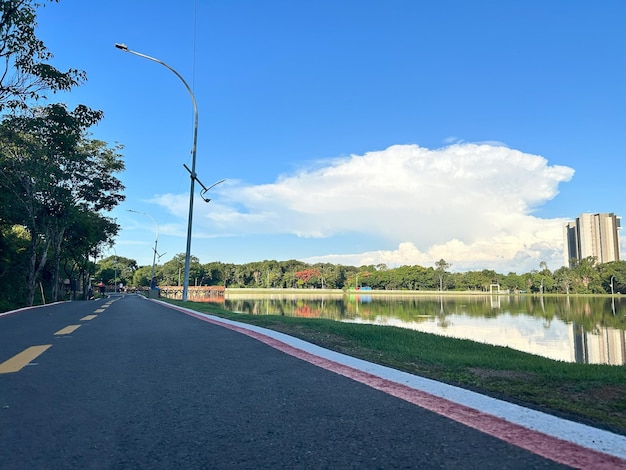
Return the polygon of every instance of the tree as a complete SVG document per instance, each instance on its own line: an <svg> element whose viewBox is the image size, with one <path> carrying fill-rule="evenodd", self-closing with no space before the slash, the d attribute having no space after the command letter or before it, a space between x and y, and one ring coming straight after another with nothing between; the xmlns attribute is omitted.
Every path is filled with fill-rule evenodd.
<svg viewBox="0 0 626 470"><path fill-rule="evenodd" d="M441 259L435 263L437 274L438 272L439 278L439 290L442 291L443 289L443 278L445 273L451 266L451 264L446 262L444 259Z"/></svg>
<svg viewBox="0 0 626 470"><path fill-rule="evenodd" d="M27 280L28 291L27 304L32 305L37 280L46 264L50 250L54 257L53 299L57 299L61 251L65 230L80 213L109 211L125 198L122 194L123 186L114 174L123 170L124 165L118 152L122 146L108 148L105 142L89 139L86 130L102 118L102 112L92 110L80 104L70 113L64 105L54 104L20 115L12 115L5 118L0 125L0 189L11 193L21 210L21 219L12 221L24 225L30 234L30 262Z"/></svg>
<svg viewBox="0 0 626 470"><path fill-rule="evenodd" d="M0 224L0 285L2 289L0 297L0 312L19 306L23 306L26 292L23 280L23 274L27 268L27 258L26 254L29 246L29 237L27 232L22 226L16 225L4 225Z"/></svg>
<svg viewBox="0 0 626 470"><path fill-rule="evenodd" d="M151 280L152 266L143 266L134 271L132 281L132 285L136 287L143 286L149 286ZM158 273L157 275L155 271L155 277L158 277Z"/></svg>
<svg viewBox="0 0 626 470"><path fill-rule="evenodd" d="M574 279L574 275L572 269L566 266L562 266L562 267L554 271L553 276L557 285L562 293L569 295L573 285Z"/></svg>
<svg viewBox="0 0 626 470"><path fill-rule="evenodd" d="M502 288L515 293L519 292L522 288L523 284L523 281L520 276L513 272L509 272L502 280Z"/></svg>
<svg viewBox="0 0 626 470"><path fill-rule="evenodd" d="M298 280L298 284L301 286L307 285L311 285L318 280L320 274L319 270L315 269L305 269L294 274L295 278Z"/></svg>
<svg viewBox="0 0 626 470"><path fill-rule="evenodd" d="M577 293L584 293L601 292L600 279L599 273L596 264L597 260L596 257L587 257L576 261L576 262L572 269L574 276L574 282L577 288Z"/></svg>
<svg viewBox="0 0 626 470"><path fill-rule="evenodd" d="M626 293L626 261L614 261L598 265L598 268L602 286L605 292L610 293Z"/></svg>
<svg viewBox="0 0 626 470"><path fill-rule="evenodd" d="M80 212L71 221L64 234L62 257L62 262L64 275L71 281L77 281L78 286L82 286L82 299L87 298L91 277L96 271L95 257L100 251L101 246L109 244L118 233L119 227L112 219L103 216L96 212ZM94 257L94 262L90 261L90 257Z"/></svg>
<svg viewBox="0 0 626 470"><path fill-rule="evenodd" d="M225 281L225 265L219 262L213 262L202 265L205 274L204 281L200 284L213 285L215 286L220 285L224 285Z"/></svg>
<svg viewBox="0 0 626 470"><path fill-rule="evenodd" d="M35 36L36 20L36 9L44 6L44 1L28 0L6 0L1 2L0 19L0 61L3 67L0 71L0 112L6 108L13 109L25 109L29 101L45 98L45 92L67 91L85 81L86 73L73 68L63 73L48 63L53 56L42 41ZM56 4L59 0L47 0Z"/></svg>
<svg viewBox="0 0 626 470"><path fill-rule="evenodd" d="M161 269L164 284L170 286L181 286L183 281L185 261L186 256L184 252L176 255L169 261L164 264ZM198 258L194 256L190 256L190 265L189 278L192 280L201 279L203 275L203 269Z"/></svg>
<svg viewBox="0 0 626 470"><path fill-rule="evenodd" d="M96 278L103 280L104 283L108 285L122 284L126 286L132 283L135 271L137 271L138 267L135 260L120 256L112 255L99 261L96 273Z"/></svg>

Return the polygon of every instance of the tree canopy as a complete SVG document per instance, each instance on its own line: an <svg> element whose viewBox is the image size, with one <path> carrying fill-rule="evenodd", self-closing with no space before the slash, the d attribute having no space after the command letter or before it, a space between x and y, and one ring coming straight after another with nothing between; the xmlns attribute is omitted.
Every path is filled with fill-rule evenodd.
<svg viewBox="0 0 626 470"><path fill-rule="evenodd" d="M37 9L45 5L46 1L20 0L5 0L0 2L0 64L0 112L6 108L11 109L26 109L30 102L46 97L46 92L67 91L87 80L85 72L75 69L70 69L64 72L60 71L48 62L54 57L42 41L35 34L37 13ZM48 3L57 3L59 0L48 0Z"/></svg>
<svg viewBox="0 0 626 470"><path fill-rule="evenodd" d="M32 304L37 282L51 253L54 258L52 290L52 298L56 299L59 282L61 255L67 229L78 219L87 220L85 214L98 214L102 211L109 211L124 199L122 182L114 175L124 169L119 146L110 149L105 142L90 139L86 131L101 118L102 113L81 105L69 112L64 105L53 104L43 108L36 108L20 115L8 115L0 124L0 189L14 200L13 209L5 214L6 222L24 226L29 234L29 269L27 275L27 304Z"/></svg>
<svg viewBox="0 0 626 470"><path fill-rule="evenodd" d="M273 288L336 289L351 290L366 287L377 290L438 291L442 288L441 279L441 262L436 263L435 267L425 267L417 265L392 268L380 265L360 266L335 265L328 263L310 264L295 260L281 261L269 260L240 264L224 263L217 261L202 264L193 256L190 285L216 286L246 288ZM478 292L491 293L491 285L498 285L501 293L564 294L572 293L583 294L601 294L612 293L626 293L626 261L619 261L602 264L596 264L594 259L588 259L575 268L562 267L552 272L545 266L539 265L543 269L521 274L512 273L502 274L488 269L464 272L447 272L443 289L448 292ZM156 265L155 273L160 285L179 286L184 264L184 254L178 254L162 265ZM132 285L136 287L148 287L151 265L136 269ZM561 281L567 277L567 284Z"/></svg>

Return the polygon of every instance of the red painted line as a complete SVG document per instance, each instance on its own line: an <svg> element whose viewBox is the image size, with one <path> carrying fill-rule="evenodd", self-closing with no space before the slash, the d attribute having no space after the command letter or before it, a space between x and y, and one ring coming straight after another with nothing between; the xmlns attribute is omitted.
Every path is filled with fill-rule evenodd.
<svg viewBox="0 0 626 470"><path fill-rule="evenodd" d="M511 444L556 462L576 468L611 469L626 468L626 460L610 455L509 422L504 419L489 414L374 375L301 350L269 336L245 328L214 320L188 310L169 305L167 306L204 321L230 329L254 338L278 350L376 389L461 423Z"/></svg>

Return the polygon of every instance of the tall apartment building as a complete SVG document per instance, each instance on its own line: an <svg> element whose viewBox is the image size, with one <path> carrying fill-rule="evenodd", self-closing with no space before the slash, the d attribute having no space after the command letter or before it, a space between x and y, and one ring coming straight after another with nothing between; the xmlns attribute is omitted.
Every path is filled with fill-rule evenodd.
<svg viewBox="0 0 626 470"><path fill-rule="evenodd" d="M565 266L572 267L572 260L580 260L591 256L596 257L598 263L603 263L620 260L618 231L621 227L621 218L612 213L587 214L583 213L574 221L564 224L564 252Z"/></svg>

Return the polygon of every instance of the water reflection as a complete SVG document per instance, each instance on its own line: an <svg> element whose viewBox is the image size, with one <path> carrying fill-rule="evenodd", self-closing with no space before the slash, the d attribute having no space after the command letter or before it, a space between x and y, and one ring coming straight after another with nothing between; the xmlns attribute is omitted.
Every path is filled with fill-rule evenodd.
<svg viewBox="0 0 626 470"><path fill-rule="evenodd" d="M252 314L267 314L330 319L342 321L395 326L451 337L468 339L489 344L504 346L561 361L621 365L626 364L626 302L622 298L588 297L482 296L394 296L342 294L324 296L267 294L248 295L244 293L232 294L227 293L224 300L226 309Z"/></svg>

